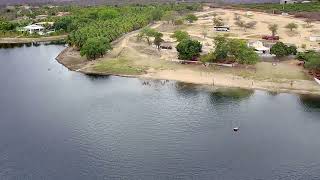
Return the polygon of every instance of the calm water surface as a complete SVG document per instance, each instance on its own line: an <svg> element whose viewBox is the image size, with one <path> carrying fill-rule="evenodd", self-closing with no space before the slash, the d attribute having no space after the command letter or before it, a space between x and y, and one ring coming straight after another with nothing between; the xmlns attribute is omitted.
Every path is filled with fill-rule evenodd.
<svg viewBox="0 0 320 180"><path fill-rule="evenodd" d="M228 90L214 90L208 87L195 86L181 83L161 81L151 81L114 77L92 77L69 71L58 63L54 59L63 48L62 46L42 46L35 47L20 47L12 49L0 49L0 180L93 180L126 179L130 180L177 179L271 180L315 180L320 179L320 98L290 94L276 94L260 91ZM240 131L236 133L231 130L235 126L240 126Z"/></svg>

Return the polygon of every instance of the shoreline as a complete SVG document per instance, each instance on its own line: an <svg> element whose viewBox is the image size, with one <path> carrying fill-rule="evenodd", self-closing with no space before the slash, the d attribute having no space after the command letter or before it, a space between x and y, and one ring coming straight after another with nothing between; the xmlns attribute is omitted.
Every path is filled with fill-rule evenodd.
<svg viewBox="0 0 320 180"><path fill-rule="evenodd" d="M292 61L288 62L281 62L275 67L269 63L265 62L260 62L252 70L245 68L222 68L215 66L205 67L201 65L183 65L175 63L176 55L174 51L159 51L145 43L136 41L135 35L139 31L134 31L124 35L112 43L113 50L107 53L104 57L89 61L82 57L77 49L70 47L63 50L56 58L58 62L66 67L70 70L89 75L103 76L107 76L111 75L116 76L146 79L169 80L188 83L221 87L234 88L251 89L275 92L280 92L301 94L320 95L320 85L306 75L304 69L297 66L297 62ZM158 30L164 34L164 38L170 40L170 35L171 29L166 27L166 23L160 22L150 25L150 27ZM195 30L189 27L197 28L207 21L199 20L198 24L188 24L185 30L192 34L196 34ZM222 14L226 14L230 11L218 8L210 11L198 12L198 16L206 15L218 11ZM271 15L260 12L256 14L257 20L267 17L274 18L278 15ZM265 22L261 22L262 26L250 34L264 33ZM292 17L281 17L281 22L293 19ZM139 69L137 71L132 72L127 71L126 67ZM204 38L203 43L210 41L210 38ZM303 23L301 19L294 18L300 23ZM239 37L246 36L240 33ZM294 40L299 40L299 35ZM281 34L286 38L287 34Z"/></svg>
<svg viewBox="0 0 320 180"><path fill-rule="evenodd" d="M3 44L11 44L26 43L39 42L43 42L52 41L61 40L65 39L68 35L62 35L58 36L45 37L33 38L0 38L0 43Z"/></svg>
<svg viewBox="0 0 320 180"><path fill-rule="evenodd" d="M308 88L305 84L312 85L316 83L310 80L298 80L294 81L293 86L290 85L290 82L275 82L263 80L258 80L247 78L242 77L229 74L217 74L210 72L200 72L189 70L149 70L145 73L136 75L117 73L97 72L85 67L91 65L100 60L91 61L83 63L78 64L78 66L73 66L69 64L70 58L67 53L73 50L70 46L61 52L56 58L56 60L67 68L72 71L81 73L86 75L103 76L116 76L130 78L135 78L153 80L169 80L187 83L198 85L204 85L220 87L233 88L238 88L252 90L259 90L271 92L284 93L290 93L310 95L320 95L320 86L316 85L316 89ZM82 67L78 69L76 67ZM281 79L285 81L287 80Z"/></svg>

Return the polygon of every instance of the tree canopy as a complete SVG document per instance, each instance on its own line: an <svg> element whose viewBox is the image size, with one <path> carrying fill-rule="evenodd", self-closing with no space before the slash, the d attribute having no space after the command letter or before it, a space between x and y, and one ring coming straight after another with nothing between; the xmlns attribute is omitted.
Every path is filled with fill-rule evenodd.
<svg viewBox="0 0 320 180"><path fill-rule="evenodd" d="M81 50L80 53L83 57L84 55L88 58L86 59L95 59L102 56L106 53L106 51L111 49L111 45L110 44L106 39L99 37L93 37L95 38L90 38L86 41Z"/></svg>
<svg viewBox="0 0 320 180"><path fill-rule="evenodd" d="M252 48L248 47L246 42L242 40L236 39L228 39L222 36L218 36L214 38L215 49L212 56L210 56L215 58L216 59L211 59L211 61L223 61L229 58L232 58L237 62L241 64L254 64L258 62L259 58L256 52Z"/></svg>
<svg viewBox="0 0 320 180"><path fill-rule="evenodd" d="M176 48L178 52L179 53L178 58L184 60L193 60L197 57L199 57L200 53L202 50L202 46L200 42L195 40L188 39L184 39L178 44Z"/></svg>
<svg viewBox="0 0 320 180"><path fill-rule="evenodd" d="M278 25L276 24L272 24L268 26L268 27L272 34L272 36L275 36L278 30Z"/></svg>
<svg viewBox="0 0 320 180"><path fill-rule="evenodd" d="M190 23L191 23L198 20L198 17L193 14L189 14L184 18Z"/></svg>
<svg viewBox="0 0 320 180"><path fill-rule="evenodd" d="M282 42L277 42L276 44L271 47L270 52L278 57L282 57L290 55L296 55L297 53L297 48L294 46L288 46L286 45Z"/></svg>
<svg viewBox="0 0 320 180"><path fill-rule="evenodd" d="M172 36L171 34L171 37L177 39L178 42L181 42L182 40L189 39L190 38L189 34L185 31L177 30L177 32L176 30Z"/></svg>
<svg viewBox="0 0 320 180"><path fill-rule="evenodd" d="M286 25L285 28L289 29L290 31L294 31L293 30L298 28L298 25L295 23L290 23Z"/></svg>
<svg viewBox="0 0 320 180"><path fill-rule="evenodd" d="M305 65L304 66L309 69L314 70L320 70L320 53L318 52L312 51L308 51L306 52L301 52L297 54L297 58L300 60L304 61L305 63Z"/></svg>
<svg viewBox="0 0 320 180"><path fill-rule="evenodd" d="M58 29L61 29L70 33L68 37L68 44L76 46L81 50L88 40L97 37L101 37L110 43L126 33L145 27L153 21L162 19L164 14L169 21L175 21L175 18L170 18L170 15L174 15L180 12L188 12L199 7L198 5L186 4L168 4L166 5L133 6L109 7L111 6L94 7L78 9L73 12L71 16L58 19L54 26ZM149 28L144 28L139 35L147 39L148 43L151 44L150 37L155 37L156 31ZM161 38L158 37L156 41L159 43ZM87 50L82 52L88 52Z"/></svg>

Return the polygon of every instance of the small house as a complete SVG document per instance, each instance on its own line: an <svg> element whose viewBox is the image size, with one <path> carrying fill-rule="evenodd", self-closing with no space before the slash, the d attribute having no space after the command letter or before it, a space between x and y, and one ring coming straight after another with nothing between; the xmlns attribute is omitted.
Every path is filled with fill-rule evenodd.
<svg viewBox="0 0 320 180"><path fill-rule="evenodd" d="M30 34L37 33L41 35L42 33L43 35L43 30L46 29L42 26L33 24L34 25L29 25L23 28L23 30L30 33Z"/></svg>
<svg viewBox="0 0 320 180"><path fill-rule="evenodd" d="M70 15L70 12L58 12L56 16L59 17L67 16Z"/></svg>
<svg viewBox="0 0 320 180"><path fill-rule="evenodd" d="M280 4L294 4L298 2L295 0L280 0Z"/></svg>
<svg viewBox="0 0 320 180"><path fill-rule="evenodd" d="M311 42L316 42L320 41L320 35L312 35L314 36L310 36L309 39Z"/></svg>
<svg viewBox="0 0 320 180"><path fill-rule="evenodd" d="M248 11L244 14L249 17L253 16L253 13L250 11Z"/></svg>
<svg viewBox="0 0 320 180"><path fill-rule="evenodd" d="M54 22L39 22L34 24L36 25L45 27L46 26L51 26L51 28L54 24Z"/></svg>
<svg viewBox="0 0 320 180"><path fill-rule="evenodd" d="M228 26L216 26L214 27L215 31L224 32L229 32L230 31L230 27Z"/></svg>
<svg viewBox="0 0 320 180"><path fill-rule="evenodd" d="M249 41L248 46L254 48L256 52L260 55L266 55L270 54L270 49L269 47L265 47L263 43L260 41L252 41L254 42L250 42Z"/></svg>

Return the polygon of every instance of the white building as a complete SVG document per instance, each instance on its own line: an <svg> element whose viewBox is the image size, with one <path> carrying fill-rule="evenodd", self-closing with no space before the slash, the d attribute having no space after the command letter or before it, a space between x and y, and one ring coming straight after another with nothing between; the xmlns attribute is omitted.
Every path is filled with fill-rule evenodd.
<svg viewBox="0 0 320 180"><path fill-rule="evenodd" d="M248 46L254 48L257 53L257 54L262 55L270 55L270 49L269 47L265 47L261 41L252 41L254 42L250 42L249 41Z"/></svg>
<svg viewBox="0 0 320 180"><path fill-rule="evenodd" d="M294 4L298 2L295 0L280 0L280 4Z"/></svg>
<svg viewBox="0 0 320 180"><path fill-rule="evenodd" d="M30 33L30 34L37 33L41 35L43 34L43 30L46 29L42 26L33 24L34 25L29 25L23 28L23 30Z"/></svg>
<svg viewBox="0 0 320 180"><path fill-rule="evenodd" d="M320 41L320 35L313 35L309 37L309 40L312 42L316 42Z"/></svg>

